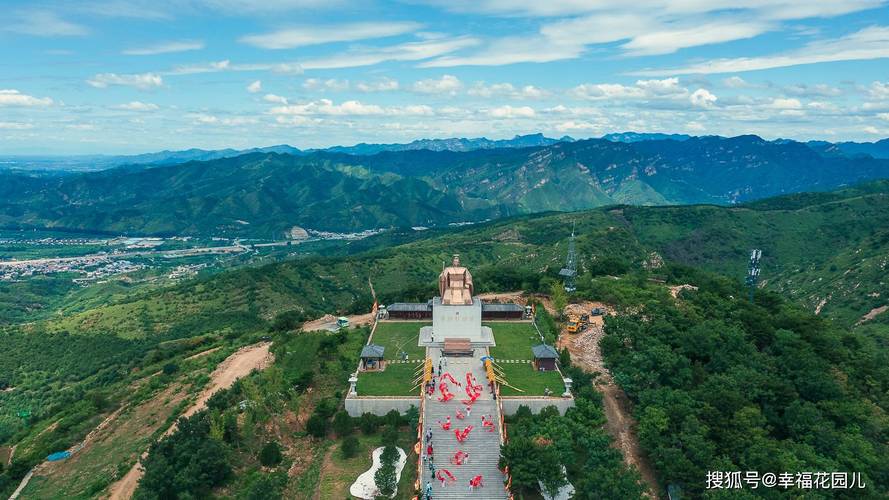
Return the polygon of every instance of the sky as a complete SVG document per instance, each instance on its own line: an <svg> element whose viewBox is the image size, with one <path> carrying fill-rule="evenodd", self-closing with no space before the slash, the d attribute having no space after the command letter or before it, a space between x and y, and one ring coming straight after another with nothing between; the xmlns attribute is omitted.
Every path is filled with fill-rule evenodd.
<svg viewBox="0 0 889 500"><path fill-rule="evenodd" d="M889 0L545 0L149 0L4 1L0 26L0 154L116 154L192 148L243 148L284 144L304 148L449 137L505 138L528 133L584 138L625 131L726 135L757 134L765 138L876 141L889 135Z"/></svg>

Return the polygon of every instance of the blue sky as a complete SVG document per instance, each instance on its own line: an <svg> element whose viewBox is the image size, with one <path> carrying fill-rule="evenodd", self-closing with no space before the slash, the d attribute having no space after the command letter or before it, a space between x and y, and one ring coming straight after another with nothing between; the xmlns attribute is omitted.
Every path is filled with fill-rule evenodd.
<svg viewBox="0 0 889 500"><path fill-rule="evenodd" d="M730 135L753 133L772 138L874 141L889 136L889 6L885 0L636 0L444 0L388 2L369 0L145 0L5 1L0 34L0 154L127 153L186 148L241 148L285 143L303 148L367 142L404 142L423 137L506 137L539 131L549 136L594 137L625 130Z"/></svg>

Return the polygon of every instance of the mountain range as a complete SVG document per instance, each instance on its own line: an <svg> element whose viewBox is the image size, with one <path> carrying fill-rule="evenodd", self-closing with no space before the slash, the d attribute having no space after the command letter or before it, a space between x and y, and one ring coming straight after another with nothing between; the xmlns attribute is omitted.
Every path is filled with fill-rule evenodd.
<svg viewBox="0 0 889 500"><path fill-rule="evenodd" d="M548 146L561 142L575 142L574 138L567 136L556 139L537 134L517 135L511 139L493 140L484 137L474 138L419 139L408 143L360 143L355 145L303 150L286 144L240 150L230 148L215 150L193 148L185 150L169 150L133 155L111 156L105 155L49 156L32 155L0 156L0 170L12 170L58 174L104 170L121 166L138 166L145 167L176 164L191 161L206 161L255 153L278 153L298 155L322 152L341 153L353 155L371 155L383 152L425 150L467 152L481 149L518 148ZM809 141L802 144L825 156L834 156L889 158L889 138L874 143ZM600 138L612 142L632 143L651 141L685 141L693 137L685 134L645 133L628 131L606 134ZM789 139L777 139L771 142L785 144L797 142Z"/></svg>
<svg viewBox="0 0 889 500"><path fill-rule="evenodd" d="M431 226L537 212L578 210L613 204L654 205L710 203L728 205L789 193L827 190L872 179L889 177L889 160L863 156L825 155L799 142L766 141L756 136L723 137L713 136L674 140L648 140L621 142L599 139L555 143L543 146L482 149L463 152L427 150L385 151L369 155L355 155L323 151L295 154L261 151L230 157L138 168L132 166L60 176L44 176L0 170L0 227L46 227L134 234L177 234L228 235L280 238L294 225L316 230L347 231L390 227Z"/></svg>

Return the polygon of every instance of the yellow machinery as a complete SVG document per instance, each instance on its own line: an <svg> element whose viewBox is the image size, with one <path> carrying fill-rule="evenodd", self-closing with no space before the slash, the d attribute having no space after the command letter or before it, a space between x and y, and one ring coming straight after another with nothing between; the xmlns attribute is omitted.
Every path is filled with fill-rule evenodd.
<svg viewBox="0 0 889 500"><path fill-rule="evenodd" d="M571 317L567 323L567 331L570 333L576 333L582 330L580 322L575 318Z"/></svg>

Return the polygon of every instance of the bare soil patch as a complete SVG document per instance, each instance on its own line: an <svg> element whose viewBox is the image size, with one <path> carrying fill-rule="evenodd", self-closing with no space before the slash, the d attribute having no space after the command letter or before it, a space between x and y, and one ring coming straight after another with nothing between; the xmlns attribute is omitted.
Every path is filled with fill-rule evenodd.
<svg viewBox="0 0 889 500"><path fill-rule="evenodd" d="M889 310L889 306L885 305L878 307L874 308L870 311L864 315L862 317L858 322L858 324L864 323L864 322L872 320L881 314Z"/></svg>
<svg viewBox="0 0 889 500"><path fill-rule="evenodd" d="M265 342L242 348L224 360L214 371L210 376L211 382L199 395L195 402L181 416L188 417L203 409L212 395L218 391L230 387L237 379L247 375L255 369L261 370L273 363L273 355L268 351L272 343ZM113 500L131 499L144 472L141 463L136 463L121 480L111 485L109 492L109 498ZM165 437L175 431L176 426L175 422L164 434ZM143 452L142 459L146 457L147 452Z"/></svg>
<svg viewBox="0 0 889 500"><path fill-rule="evenodd" d="M624 392L613 380L603 361L599 343L604 334L604 316L592 316L590 320L590 326L583 332L572 334L563 329L559 339L558 348L568 348L572 363L585 371L598 374L594 382L595 388L603 395L603 405L607 421L606 428L613 438L615 446L622 452L625 462L636 467L648 487L648 497L657 499L661 490L652 467L640 447L636 433L636 423L632 416L632 405ZM610 314L614 314L613 309L604 304L595 302L582 302L575 304L570 304L565 308L568 314L588 314L593 307L601 307Z"/></svg>

